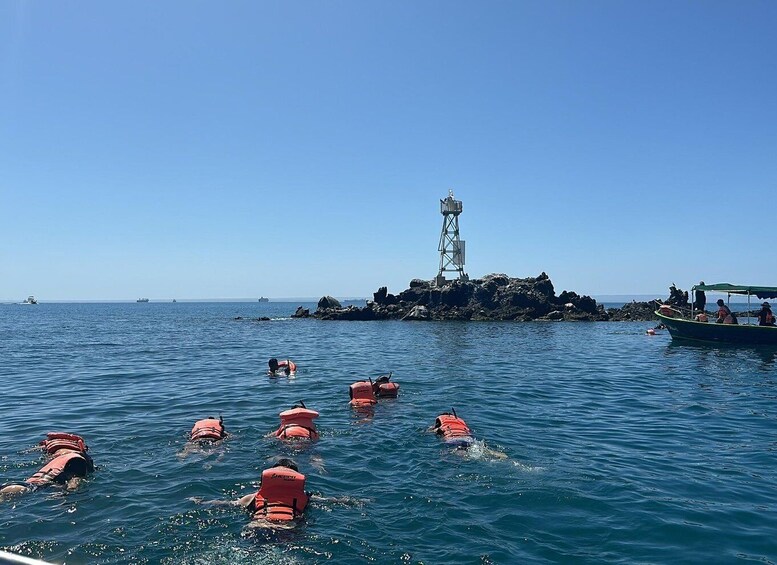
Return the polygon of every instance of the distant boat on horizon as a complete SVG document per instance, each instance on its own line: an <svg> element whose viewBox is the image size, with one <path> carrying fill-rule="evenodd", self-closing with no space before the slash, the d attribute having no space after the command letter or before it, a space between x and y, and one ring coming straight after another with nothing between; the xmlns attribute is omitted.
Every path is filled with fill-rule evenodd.
<svg viewBox="0 0 777 565"><path fill-rule="evenodd" d="M38 302L34 296L30 295L27 299L22 302L21 303L21 304L26 305L36 305L39 303Z"/></svg>
<svg viewBox="0 0 777 565"><path fill-rule="evenodd" d="M149 299L147 298L138 298L136 302L139 303L148 303L149 301Z"/></svg>
<svg viewBox="0 0 777 565"><path fill-rule="evenodd" d="M177 302L176 299L172 299L172 302L175 303Z"/></svg>
<svg viewBox="0 0 777 565"><path fill-rule="evenodd" d="M257 300L260 302L269 302L269 299L265 297L261 297Z"/></svg>

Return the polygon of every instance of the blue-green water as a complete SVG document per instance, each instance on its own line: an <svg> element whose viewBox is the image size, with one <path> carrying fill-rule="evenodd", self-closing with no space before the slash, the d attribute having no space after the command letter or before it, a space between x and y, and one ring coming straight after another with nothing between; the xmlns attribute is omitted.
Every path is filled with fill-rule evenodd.
<svg viewBox="0 0 777 565"><path fill-rule="evenodd" d="M144 304L44 304L37 306L0 305L0 374L5 389L0 401L4 432L0 437L0 481L26 478L42 465L41 453L28 450L49 430L69 430L85 435L98 469L76 492L42 491L0 503L0 547L62 563L557 563L777 562L777 351L674 345L667 335L645 336L649 323L485 323L325 322L310 320L235 321L234 317L287 317L297 303ZM246 530L248 516L238 507L197 505L189 497L228 500L254 491L261 472L280 455L293 455L308 478L308 489L329 497L349 497L350 503L316 502L296 530L271 533ZM264 435L278 426L278 413L300 398L320 413L321 441L297 452ZM491 460L478 449L465 458L425 431L438 413L453 406L488 447L504 452L510 460ZM348 408L348 384L390 369L401 386L400 399L381 402L370 416ZM194 420L222 413L231 436L222 446L179 458ZM269 379L264 373L270 356L293 359L301 366L296 379Z"/></svg>

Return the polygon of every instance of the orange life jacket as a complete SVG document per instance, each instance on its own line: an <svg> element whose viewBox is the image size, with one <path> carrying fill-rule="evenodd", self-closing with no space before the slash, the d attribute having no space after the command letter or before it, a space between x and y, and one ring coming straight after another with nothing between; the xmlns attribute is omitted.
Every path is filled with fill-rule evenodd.
<svg viewBox="0 0 777 565"><path fill-rule="evenodd" d="M395 398L398 396L399 384L390 382L384 382L380 383L376 382L373 385L373 391L376 397L383 398Z"/></svg>
<svg viewBox="0 0 777 565"><path fill-rule="evenodd" d="M670 306L668 305L661 305L659 308L659 312L663 315L669 317L674 317L677 313L677 311Z"/></svg>
<svg viewBox="0 0 777 565"><path fill-rule="evenodd" d="M62 474L68 464L71 460L78 459L83 460L88 469L90 464L81 452L69 451L57 456L29 478L25 481L33 485L46 485L56 481L57 477Z"/></svg>
<svg viewBox="0 0 777 565"><path fill-rule="evenodd" d="M252 513L252 520L263 519L273 521L290 521L302 514L308 502L309 498L304 489L306 480L304 475L287 467L274 467L263 471L260 487L254 498Z"/></svg>
<svg viewBox="0 0 777 565"><path fill-rule="evenodd" d="M219 440L223 438L225 434L224 426L220 420L210 418L197 421L191 431L190 441L207 440Z"/></svg>
<svg viewBox="0 0 777 565"><path fill-rule="evenodd" d="M377 402L373 389L373 384L369 381L360 381L350 385L349 390L351 400L350 403L353 406L362 406L376 404Z"/></svg>
<svg viewBox="0 0 777 565"><path fill-rule="evenodd" d="M276 437L283 439L298 438L305 438L313 440L318 438L318 434L313 420L319 417L319 413L315 411L300 407L284 411L279 414L281 421L280 427L275 433Z"/></svg>
<svg viewBox="0 0 777 565"><path fill-rule="evenodd" d="M471 437L471 431L462 419L449 414L443 414L437 417L436 427L438 428L437 433L441 434L446 439L451 439L465 437Z"/></svg>
<svg viewBox="0 0 777 565"><path fill-rule="evenodd" d="M86 452L88 449L82 437L75 434L60 432L49 432L45 440L40 442L46 452L52 454L64 449L65 450L81 452Z"/></svg>

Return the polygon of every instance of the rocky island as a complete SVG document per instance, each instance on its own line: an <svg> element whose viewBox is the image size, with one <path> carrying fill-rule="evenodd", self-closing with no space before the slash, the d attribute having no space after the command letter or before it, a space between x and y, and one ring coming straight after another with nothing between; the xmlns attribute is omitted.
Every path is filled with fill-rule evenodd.
<svg viewBox="0 0 777 565"><path fill-rule="evenodd" d="M396 295L389 293L386 287L381 287L364 306L343 306L329 295L319 299L316 311L312 314L300 306L293 316L299 318L312 317L323 320L442 320L587 321L621 321L654 320L653 313L663 301L633 302L619 308L606 309L593 298L564 290L558 296L548 275L543 272L538 277L512 278L504 274L491 274L479 279L453 281L441 287L431 281L416 279L411 281L408 288ZM673 300L674 294L665 303L676 304Z"/></svg>

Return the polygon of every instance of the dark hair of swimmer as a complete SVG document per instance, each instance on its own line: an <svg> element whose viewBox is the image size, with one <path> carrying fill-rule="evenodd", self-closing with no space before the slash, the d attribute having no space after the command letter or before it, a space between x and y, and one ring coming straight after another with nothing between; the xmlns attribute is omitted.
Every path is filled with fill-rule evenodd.
<svg viewBox="0 0 777 565"><path fill-rule="evenodd" d="M272 467L286 467L291 469L295 471L295 472L299 472L298 468L296 464L293 460L287 458L283 458L278 460L278 462Z"/></svg>
<svg viewBox="0 0 777 565"><path fill-rule="evenodd" d="M292 409L301 408L306 409L306 406L302 400L299 400L298 403L297 403L292 406Z"/></svg>
<svg viewBox="0 0 777 565"><path fill-rule="evenodd" d="M269 367L270 371L275 372L278 368L279 367L278 360L275 358L271 358L268 362Z"/></svg>
<svg viewBox="0 0 777 565"><path fill-rule="evenodd" d="M79 458L74 458L68 461L62 473L55 478L54 482L61 484L65 484L71 477L86 477L88 473L94 472L94 464L92 459L87 453L82 453L83 459Z"/></svg>

